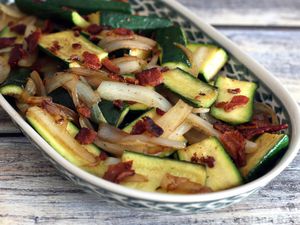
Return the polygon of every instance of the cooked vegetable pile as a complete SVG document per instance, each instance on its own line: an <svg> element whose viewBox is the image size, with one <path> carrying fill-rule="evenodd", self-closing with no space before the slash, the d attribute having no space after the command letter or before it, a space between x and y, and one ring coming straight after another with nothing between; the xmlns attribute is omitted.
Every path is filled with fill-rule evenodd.
<svg viewBox="0 0 300 225"><path fill-rule="evenodd" d="M288 124L279 124L277 116L269 105L254 100L257 86L254 82L231 79L222 70L228 59L226 51L219 46L202 43L189 43L181 27L165 18L134 15L127 1L91 0L87 1L77 0L16 0L16 5L0 5L1 12L0 53L0 93L13 101L15 106L39 134L58 152L65 158L79 167L95 175L116 183L141 190L184 194L203 193L222 190L237 186L255 179L268 171L282 155L289 142L288 135L279 132L287 128Z"/></svg>

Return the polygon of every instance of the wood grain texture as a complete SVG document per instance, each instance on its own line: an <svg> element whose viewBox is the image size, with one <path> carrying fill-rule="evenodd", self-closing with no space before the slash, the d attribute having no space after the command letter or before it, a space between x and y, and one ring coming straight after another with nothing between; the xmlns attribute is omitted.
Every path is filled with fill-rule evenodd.
<svg viewBox="0 0 300 225"><path fill-rule="evenodd" d="M300 178L298 175L300 171L300 154L296 159L279 177L267 186L240 203L226 209L211 213L188 215L172 215L160 214L144 211L137 211L118 206L114 204L109 204L100 199L95 198L92 194L84 193L70 182L61 177L48 161L43 158L38 150L31 145L26 138L20 137L16 138L0 138L0 165L1 169L0 180L0 225L58 224L68 224L72 225L87 224L133 224L131 225L142 224L146 225L155 224L214 224L218 225L225 224L299 224L300 220L300 185L299 187Z"/></svg>
<svg viewBox="0 0 300 225"><path fill-rule="evenodd" d="M184 5L189 8L208 23L219 26L231 26L235 25L242 26L267 26L298 27L300 24L300 1L294 0L253 0L249 1L241 0L178 0Z"/></svg>

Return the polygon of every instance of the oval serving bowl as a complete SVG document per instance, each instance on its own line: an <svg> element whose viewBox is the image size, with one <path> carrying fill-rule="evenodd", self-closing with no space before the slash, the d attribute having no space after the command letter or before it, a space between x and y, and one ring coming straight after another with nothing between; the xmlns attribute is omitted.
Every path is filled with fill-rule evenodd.
<svg viewBox="0 0 300 225"><path fill-rule="evenodd" d="M285 154L274 168L262 177L244 185L231 189L213 193L189 195L179 195L156 193L149 193L127 188L104 180L88 173L73 165L56 152L20 115L6 100L1 94L0 97L0 104L11 117L13 121L32 142L43 154L64 176L72 181L86 191L90 191L94 194L109 202L117 202L122 205L135 207L141 209L145 208L153 210L171 212L188 213L210 211L228 206L241 200L267 184L281 172L286 168L296 155L300 145L300 139L296 137L300 130L300 114L298 106L286 90L272 75L256 62L244 53L233 43L209 25L205 23L188 10L174 0L130 0L135 11L141 15L155 15L167 17L182 26L187 34L189 41L213 43L225 48L231 58L224 69L228 76L238 79L242 79L256 82L259 86L257 93L256 100L268 103L276 112L279 118L280 122L289 124L289 128L287 132L290 136L290 144L288 149Z"/></svg>

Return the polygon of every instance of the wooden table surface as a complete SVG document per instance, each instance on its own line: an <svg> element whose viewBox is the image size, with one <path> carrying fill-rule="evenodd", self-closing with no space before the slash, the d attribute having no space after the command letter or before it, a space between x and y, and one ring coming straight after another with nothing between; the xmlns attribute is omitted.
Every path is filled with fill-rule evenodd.
<svg viewBox="0 0 300 225"><path fill-rule="evenodd" d="M11 122L5 112L0 108L0 225L57 224L83 225L88 224L121 224L125 225L148 224L236 224L244 225L253 224L300 224L300 154L283 173L267 186L240 203L228 208L216 212L190 215L160 215L149 212L137 212L133 209L107 203L96 198L91 194L85 193L70 182L64 179L21 133ZM300 0L254 0L250 1L240 0L181 0L179 1L217 28L268 69L285 85L295 99L300 103Z"/></svg>

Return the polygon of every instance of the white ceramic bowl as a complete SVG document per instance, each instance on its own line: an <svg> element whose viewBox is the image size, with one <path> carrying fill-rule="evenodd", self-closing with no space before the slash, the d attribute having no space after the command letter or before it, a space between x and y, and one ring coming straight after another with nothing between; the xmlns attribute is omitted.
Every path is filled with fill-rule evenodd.
<svg viewBox="0 0 300 225"><path fill-rule="evenodd" d="M10 116L15 123L23 132L41 151L53 164L64 175L86 191L91 191L96 195L108 201L118 202L124 205L140 208L146 208L160 211L189 213L203 211L210 211L224 207L239 201L263 186L267 184L286 168L296 155L300 145L299 132L300 134L300 114L298 106L283 86L267 71L260 65L243 52L233 43L209 25L205 23L191 12L175 1L171 0L152 1L148 0L141 1L135 0L131 0L134 9L141 14L155 14L168 17L182 26L187 33L189 40L199 42L214 43L219 45L226 49L230 56L230 60L225 70L229 76L241 79L256 81L259 85L257 98L261 101L266 102L271 105L278 115L281 122L288 122L290 126L287 132L290 136L290 145L284 156L272 170L263 176L251 182L238 187L223 191L213 193L189 195L179 195L156 193L149 193L127 188L107 181L92 175L84 171L73 165L56 152L18 113L6 100L3 96L0 95L0 104Z"/></svg>

